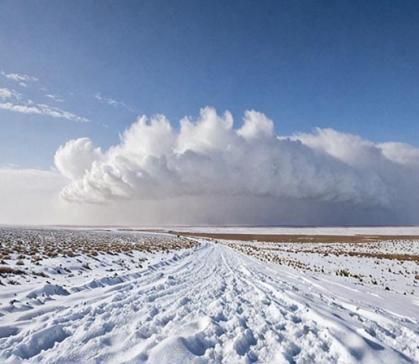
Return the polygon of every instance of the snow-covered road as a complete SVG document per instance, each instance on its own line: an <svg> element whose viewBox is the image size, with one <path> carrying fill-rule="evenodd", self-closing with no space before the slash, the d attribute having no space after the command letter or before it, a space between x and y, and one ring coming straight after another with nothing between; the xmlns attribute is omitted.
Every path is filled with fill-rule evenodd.
<svg viewBox="0 0 419 364"><path fill-rule="evenodd" d="M245 363L250 362L273 363L383 362L388 363L419 362L419 305L386 292L382 295L352 286L340 286L336 281L303 274L291 269L266 264L221 244L203 242L199 247L175 255L118 279L104 279L97 284L75 286L53 296L54 300L37 305L32 302L0 318L0 361L4 362L79 363Z"/></svg>

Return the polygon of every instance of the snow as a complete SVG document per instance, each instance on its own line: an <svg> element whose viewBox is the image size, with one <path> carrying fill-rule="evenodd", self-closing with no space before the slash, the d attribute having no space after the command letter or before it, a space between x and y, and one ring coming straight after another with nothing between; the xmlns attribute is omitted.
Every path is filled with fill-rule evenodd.
<svg viewBox="0 0 419 364"><path fill-rule="evenodd" d="M308 242L298 243L278 243L243 241L225 241L224 243L246 253L254 255L267 262L272 262L296 268L303 272L322 273L323 278L327 276L343 276L341 284L346 284L349 280L358 286L363 285L376 286L406 295L414 293L418 286L419 241L392 240L390 241L383 241L348 243L312 243Z"/></svg>
<svg viewBox="0 0 419 364"><path fill-rule="evenodd" d="M170 229L175 231L184 232L211 233L238 234L256 234L291 235L341 235L345 236L360 235L414 235L419 235L419 226L405 226L361 227L215 227L208 226L196 227L180 227L171 227Z"/></svg>
<svg viewBox="0 0 419 364"><path fill-rule="evenodd" d="M47 284L42 287L38 289L36 289L30 292L26 295L27 298L34 299L39 297L40 296L46 296L48 297L54 295L69 295L69 292L62 287L58 285L51 284Z"/></svg>
<svg viewBox="0 0 419 364"><path fill-rule="evenodd" d="M21 275L14 277L18 284L5 284L0 291L0 362L5 364L26 362L45 363L263 363L404 363L419 362L419 298L416 293L406 295L396 290L386 291L382 285L362 284L356 279L262 260L263 256L245 254L248 246L241 242L217 242L198 239L199 244L187 249L151 252L134 251L128 254L64 257L59 256L41 261L37 268L43 272L52 272L49 277ZM314 265L329 266L320 253L313 255ZM329 257L336 264L329 270L338 269L337 257ZM310 260L307 252L301 252L307 265ZM282 256L287 252L273 251L274 255ZM298 257L298 253L290 253L289 259ZM364 258L354 256L352 263ZM87 263L91 269L81 269ZM409 265L408 270L418 269Z"/></svg>

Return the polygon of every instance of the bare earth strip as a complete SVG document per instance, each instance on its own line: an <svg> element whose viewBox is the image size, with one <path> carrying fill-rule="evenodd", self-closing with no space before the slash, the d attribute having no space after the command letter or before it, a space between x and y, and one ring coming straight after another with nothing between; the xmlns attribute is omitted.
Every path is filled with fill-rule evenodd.
<svg viewBox="0 0 419 364"><path fill-rule="evenodd" d="M171 233L178 235L225 240L246 241L274 242L283 243L362 243L398 240L419 240L419 235L350 235L352 236L344 235L305 235L273 234L246 234L220 233L188 232L168 231Z"/></svg>

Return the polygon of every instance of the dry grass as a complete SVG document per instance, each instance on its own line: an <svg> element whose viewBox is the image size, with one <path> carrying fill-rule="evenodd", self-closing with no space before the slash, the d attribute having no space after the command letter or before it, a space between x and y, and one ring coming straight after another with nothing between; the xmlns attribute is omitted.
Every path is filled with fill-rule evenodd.
<svg viewBox="0 0 419 364"><path fill-rule="evenodd" d="M5 264L11 260L16 260L18 265L24 265L24 259L28 258L31 262L35 264L44 259L59 257L74 257L80 255L85 255L96 258L102 253L113 255L119 254L132 255L133 250L148 253L190 248L194 247L196 243L188 239L173 237L165 237L140 234L132 234L102 231L94 231L31 229L5 228L0 228L0 260Z"/></svg>
<svg viewBox="0 0 419 364"><path fill-rule="evenodd" d="M4 266L0 266L0 275L3 276L9 274L24 274L26 273L18 269L15 269L10 267Z"/></svg>
<svg viewBox="0 0 419 364"><path fill-rule="evenodd" d="M365 252L344 250L334 249L322 249L321 252L324 256L332 255L337 256L347 256L354 257L371 258L384 259L404 261L411 261L415 262L419 264L419 255L409 254L397 254L393 253L373 252ZM281 252L298 253L298 250L288 249L280 249ZM305 249L303 253L319 254L319 250L309 250ZM265 247L262 249L267 250L278 251L278 249Z"/></svg>
<svg viewBox="0 0 419 364"><path fill-rule="evenodd" d="M419 236L413 235L401 235L397 236L387 235L353 235L349 236L337 235L293 235L281 234L283 235L275 234L249 234L227 233L210 233L188 232L182 232L170 231L170 233L182 236L198 237L224 240L247 241L271 242L278 243L356 243L373 243L385 241L402 240L419 240Z"/></svg>

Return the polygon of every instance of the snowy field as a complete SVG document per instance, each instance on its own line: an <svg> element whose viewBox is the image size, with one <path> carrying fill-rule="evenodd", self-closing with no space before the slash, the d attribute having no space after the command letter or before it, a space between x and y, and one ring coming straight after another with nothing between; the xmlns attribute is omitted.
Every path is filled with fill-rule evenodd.
<svg viewBox="0 0 419 364"><path fill-rule="evenodd" d="M419 235L419 226L396 226L374 227L226 227L207 226L203 227L171 227L172 230L183 232L212 233L237 234L267 234L290 235L358 235Z"/></svg>
<svg viewBox="0 0 419 364"><path fill-rule="evenodd" d="M0 227L0 363L251 363L419 363L419 241L397 239L359 243L267 243L244 241L220 241L188 238L165 234L110 230L21 229Z"/></svg>

